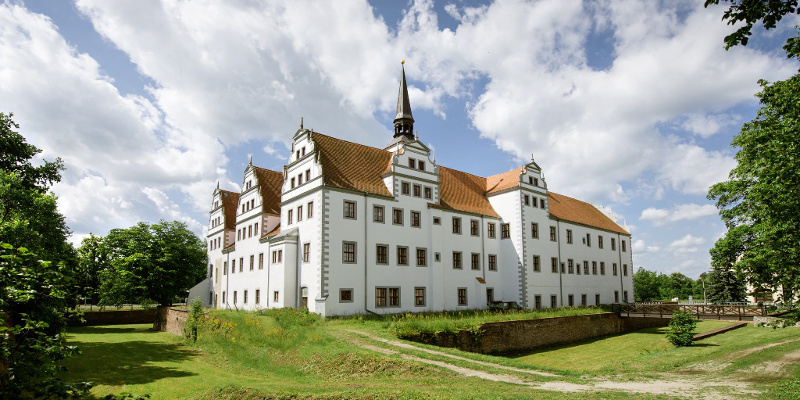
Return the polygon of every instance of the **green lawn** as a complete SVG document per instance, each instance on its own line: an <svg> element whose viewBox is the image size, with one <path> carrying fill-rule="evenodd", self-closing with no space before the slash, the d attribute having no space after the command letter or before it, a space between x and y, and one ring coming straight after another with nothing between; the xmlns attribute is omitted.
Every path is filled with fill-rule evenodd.
<svg viewBox="0 0 800 400"><path fill-rule="evenodd" d="M213 312L202 329L197 343L192 345L179 336L151 330L149 325L100 326L70 329L68 341L82 349L84 354L68 359L65 378L69 380L94 381L93 395L99 397L112 393L151 394L154 399L279 398L550 398L554 399L661 398L657 396L630 395L618 392L589 392L567 393L537 390L529 387L462 376L447 370L362 348L346 340L348 333L343 329L355 329L392 337L391 321L349 319L323 320L313 315L288 310L261 314L245 312ZM565 373L562 381L579 383L598 375L616 375L634 373L638 376L688 368L691 363L723 360L732 352L763 344L797 337L798 331L790 328L779 330L747 327L704 340L688 349L672 349L658 330L645 330L547 350L515 358L496 357L461 352L454 349L438 349L471 359ZM749 368L758 363L782 357L787 352L800 348L800 342L793 342L734 359L725 371ZM452 364L497 373L501 371L450 360ZM716 329L721 323L700 322L698 331ZM751 378L770 384L776 380L756 375ZM528 382L555 379L528 377ZM420 352L408 351L407 354L421 356Z"/></svg>

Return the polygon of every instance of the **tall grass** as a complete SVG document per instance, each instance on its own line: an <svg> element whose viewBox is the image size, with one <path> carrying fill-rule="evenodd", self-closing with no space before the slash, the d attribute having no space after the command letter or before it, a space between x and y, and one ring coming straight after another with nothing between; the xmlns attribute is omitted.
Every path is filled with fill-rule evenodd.
<svg viewBox="0 0 800 400"><path fill-rule="evenodd" d="M584 308L563 308L536 310L510 310L504 311L482 310L436 313L400 314L392 316L388 328L394 332L398 337L403 338L416 334L423 333L450 332L455 333L461 330L468 330L476 333L483 324L488 322L542 318L602 313L609 311L601 307L588 307Z"/></svg>

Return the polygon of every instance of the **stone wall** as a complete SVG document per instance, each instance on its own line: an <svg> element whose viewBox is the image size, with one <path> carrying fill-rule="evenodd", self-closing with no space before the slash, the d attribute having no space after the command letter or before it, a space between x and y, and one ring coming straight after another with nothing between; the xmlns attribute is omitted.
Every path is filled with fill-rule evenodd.
<svg viewBox="0 0 800 400"><path fill-rule="evenodd" d="M442 347L452 347L467 351L488 354L501 354L527 351L542 347L566 344L645 328L666 326L670 319L639 317L623 318L614 313L590 314L589 315L556 317L526 320L489 322L482 325L477 333L462 330L457 333L442 332L435 334L422 334L404 338Z"/></svg>
<svg viewBox="0 0 800 400"><path fill-rule="evenodd" d="M128 324L151 323L156 319L156 309L149 310L124 310L102 311L91 311L83 312L82 319L77 316L71 316L68 320L68 326L77 326L113 325Z"/></svg>
<svg viewBox="0 0 800 400"><path fill-rule="evenodd" d="M153 327L153 329L170 333L181 336L185 335L183 331L189 313L188 310L184 310L167 307L159 307L157 313Z"/></svg>

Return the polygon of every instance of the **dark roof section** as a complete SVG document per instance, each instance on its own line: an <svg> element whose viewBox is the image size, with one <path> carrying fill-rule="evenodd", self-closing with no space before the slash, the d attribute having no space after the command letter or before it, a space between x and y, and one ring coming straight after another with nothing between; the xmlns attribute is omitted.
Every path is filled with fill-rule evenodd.
<svg viewBox="0 0 800 400"><path fill-rule="evenodd" d="M590 204L570 197L558 194L553 192L549 192L549 208L551 216L559 219L599 228L626 235L631 235L625 230L613 221L602 212Z"/></svg>
<svg viewBox="0 0 800 400"><path fill-rule="evenodd" d="M281 192L284 179L283 173L269 170L254 166L253 169L259 186L259 190L262 198L262 212L274 215L280 215Z"/></svg>
<svg viewBox="0 0 800 400"><path fill-rule="evenodd" d="M236 221L236 213L238 205L239 199L239 193L229 191L225 190L219 189L222 200L222 204L224 219L224 229L235 229Z"/></svg>
<svg viewBox="0 0 800 400"><path fill-rule="evenodd" d="M312 137L323 172L323 184L329 186L392 197L380 174L386 171L391 161L392 153L387 151L350 142L313 132Z"/></svg>
<svg viewBox="0 0 800 400"><path fill-rule="evenodd" d="M440 203L445 208L496 217L500 217L485 196L487 179L482 177L477 176L445 167L439 166L440 182Z"/></svg>

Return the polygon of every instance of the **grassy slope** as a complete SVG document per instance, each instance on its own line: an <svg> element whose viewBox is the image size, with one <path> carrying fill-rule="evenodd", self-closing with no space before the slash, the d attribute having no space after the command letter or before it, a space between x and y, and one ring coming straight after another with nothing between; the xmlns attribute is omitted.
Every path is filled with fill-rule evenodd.
<svg viewBox="0 0 800 400"><path fill-rule="evenodd" d="M343 338L343 329L356 329L374 332L386 337L392 321L346 320L324 321L290 312L261 315L250 313L215 312L213 322L206 326L195 346L187 345L181 337L150 331L148 325L77 328L72 330L68 341L83 348L84 354L69 360L68 380L93 380L97 387L91 392L96 395L126 391L139 394L150 393L156 398L278 398L293 396L321 398L573 398L629 398L623 394L606 392L594 393L566 393L534 391L527 387L458 376L448 371L359 348ZM796 331L748 327L704 340L702 345L687 349L671 349L662 334L643 332L615 336L579 345L562 347L514 359L467 354L454 350L444 350L467 357L513 365L564 371L576 381L582 373L622 374L627 373L649 374L651 370L665 371L701 360L715 360L738 349L797 336ZM736 361L735 365L742 368L800 347L800 341L760 352ZM714 322L701 322L701 330L715 329Z"/></svg>

